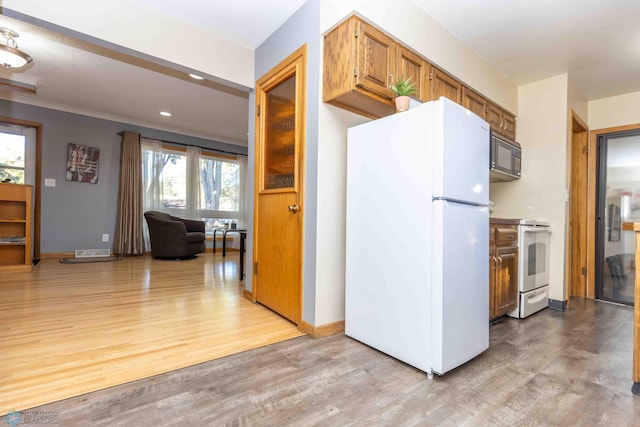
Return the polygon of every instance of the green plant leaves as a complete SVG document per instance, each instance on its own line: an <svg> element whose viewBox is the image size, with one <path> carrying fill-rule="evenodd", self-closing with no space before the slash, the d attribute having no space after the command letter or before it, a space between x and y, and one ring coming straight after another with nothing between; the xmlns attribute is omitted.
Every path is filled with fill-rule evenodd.
<svg viewBox="0 0 640 427"><path fill-rule="evenodd" d="M415 83L410 82L411 78L410 77L405 80L401 77L399 77L395 85L390 86L391 90L398 96L408 96L413 94L416 92Z"/></svg>

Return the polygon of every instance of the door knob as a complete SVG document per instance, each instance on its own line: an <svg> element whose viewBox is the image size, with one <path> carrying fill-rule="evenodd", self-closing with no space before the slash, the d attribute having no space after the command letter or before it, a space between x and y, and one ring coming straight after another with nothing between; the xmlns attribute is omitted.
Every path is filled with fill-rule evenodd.
<svg viewBox="0 0 640 427"><path fill-rule="evenodd" d="M299 209L297 205L293 204L295 205L289 205L287 209L288 209L288 211L293 213L297 213Z"/></svg>

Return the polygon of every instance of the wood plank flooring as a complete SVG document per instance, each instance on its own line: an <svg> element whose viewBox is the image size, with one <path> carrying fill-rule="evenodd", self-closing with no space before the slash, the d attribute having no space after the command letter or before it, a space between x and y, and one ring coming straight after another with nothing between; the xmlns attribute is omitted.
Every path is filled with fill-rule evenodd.
<svg viewBox="0 0 640 427"><path fill-rule="evenodd" d="M238 279L238 254L228 253L226 259L220 254L205 253L192 260L176 261L155 260L148 256L125 258L121 261L83 264L62 264L55 260L44 260L29 274L21 273L1 274L0 279L0 415L79 395L200 363L302 335L293 324L260 305L254 304L242 297L243 284Z"/></svg>
<svg viewBox="0 0 640 427"><path fill-rule="evenodd" d="M632 308L573 298L568 312L542 311L524 320L508 319L490 326L490 349L463 366L431 381L421 372L343 335L314 340L305 336L36 408L24 415L32 417L46 413L64 426L241 426L550 426L640 426L640 398L631 394Z"/></svg>

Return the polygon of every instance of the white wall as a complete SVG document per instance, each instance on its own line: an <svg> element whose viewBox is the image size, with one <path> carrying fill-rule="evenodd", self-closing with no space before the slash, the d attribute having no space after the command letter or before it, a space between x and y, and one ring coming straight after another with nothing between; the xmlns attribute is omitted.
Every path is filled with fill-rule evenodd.
<svg viewBox="0 0 640 427"><path fill-rule="evenodd" d="M640 124L640 92L636 92L627 94L588 102L589 114L589 126L590 130L595 130L626 125L631 125Z"/></svg>
<svg viewBox="0 0 640 427"><path fill-rule="evenodd" d="M517 124L517 136L523 150L522 165L522 178L513 182L501 183L492 183L490 187L490 198L496 204L492 217L533 219L538 220L549 221L552 229L550 259L550 298L557 300L565 300L564 289L564 250L566 226L565 221L566 202L565 193L566 185L568 130L568 75L564 74L555 77L519 87L519 114Z"/></svg>
<svg viewBox="0 0 640 427"><path fill-rule="evenodd" d="M573 110L576 115L586 124L588 124L589 113L588 102L578 90L573 82L569 76L568 81L568 105L569 109Z"/></svg>
<svg viewBox="0 0 640 427"><path fill-rule="evenodd" d="M43 21L36 24L47 27L46 23L52 24L177 64L184 66L225 83L235 83L237 87L254 88L254 51L223 38L212 32L159 12L138 2L127 0L94 1L76 0L58 0L54 2L35 0L1 0L2 7Z"/></svg>

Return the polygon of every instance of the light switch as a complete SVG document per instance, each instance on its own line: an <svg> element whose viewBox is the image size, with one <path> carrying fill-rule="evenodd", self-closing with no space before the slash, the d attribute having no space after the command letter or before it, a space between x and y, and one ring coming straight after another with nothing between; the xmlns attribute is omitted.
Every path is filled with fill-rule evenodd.
<svg viewBox="0 0 640 427"><path fill-rule="evenodd" d="M45 182L44 183L45 187L55 187L56 185L56 180L51 178L45 178Z"/></svg>

